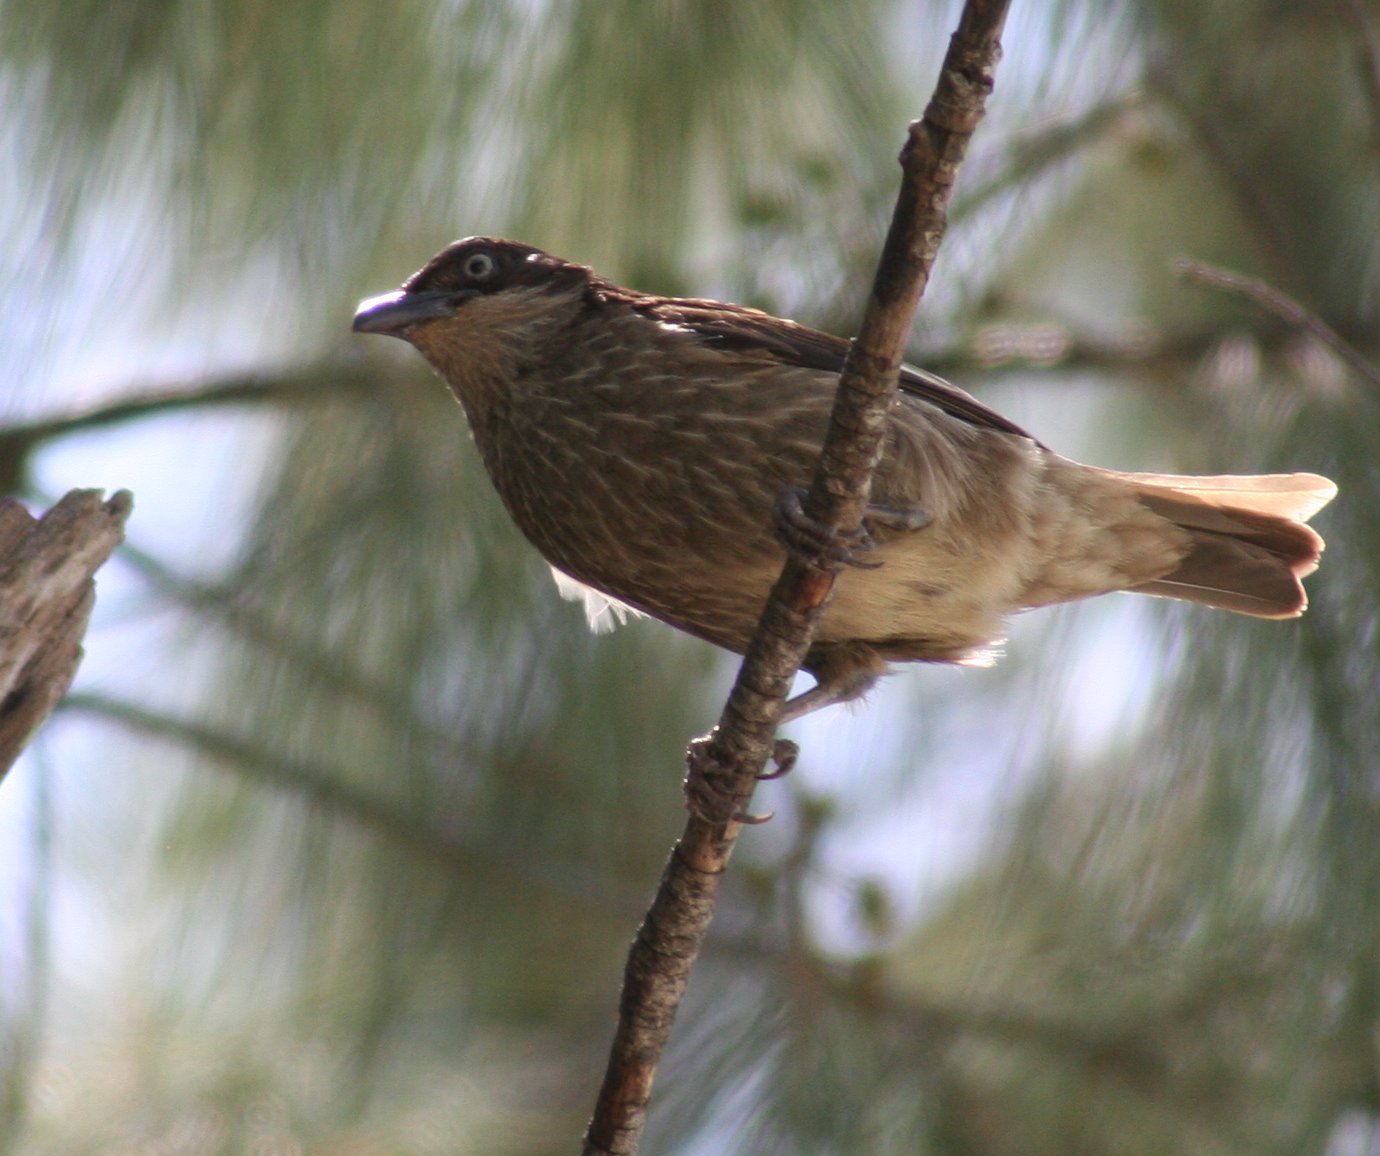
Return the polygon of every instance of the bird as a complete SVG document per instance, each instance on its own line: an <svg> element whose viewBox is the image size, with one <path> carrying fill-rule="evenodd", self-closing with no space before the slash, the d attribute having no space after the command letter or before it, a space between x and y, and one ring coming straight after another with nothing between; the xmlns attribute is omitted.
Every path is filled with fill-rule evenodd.
<svg viewBox="0 0 1380 1156"><path fill-rule="evenodd" d="M734 652L744 653L787 550L812 534L798 499L815 468L849 341L761 311L715 300L658 296L622 287L586 267L512 240L473 236L450 244L393 291L360 302L352 329L401 338L416 348L458 399L484 466L513 521L551 567L563 594L583 598L593 626L641 613ZM895 662L979 664L991 663L1008 615L1121 590L1166 597L1265 619L1296 618L1308 605L1301 579L1316 570L1324 540L1305 523L1337 494L1333 482L1313 473L1199 476L1120 472L1070 461L953 384L923 370L903 365L857 549L840 546L841 570L803 665L816 684L784 704L781 722L864 695Z"/></svg>

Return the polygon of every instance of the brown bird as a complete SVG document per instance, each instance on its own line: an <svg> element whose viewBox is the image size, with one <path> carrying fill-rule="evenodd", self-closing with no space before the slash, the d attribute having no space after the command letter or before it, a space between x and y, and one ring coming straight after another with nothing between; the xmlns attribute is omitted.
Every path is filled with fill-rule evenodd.
<svg viewBox="0 0 1380 1156"><path fill-rule="evenodd" d="M780 529L799 534L798 492L808 482L821 445L848 342L756 310L709 300L658 297L623 288L582 267L513 241L471 237L447 247L394 292L362 302L353 329L402 337L418 349L460 400L488 472L511 516L552 567L563 590L585 593L592 620L631 608L741 654L785 557ZM893 661L983 662L1011 612L1117 591L1167 596L1262 618L1294 618L1307 606L1300 579L1315 570L1324 542L1304 523L1336 494L1334 483L1314 474L1197 477L1114 472L1065 460L963 391L921 370L903 369L864 526L869 564L842 572L805 663L818 685L789 703L782 721L864 693Z"/></svg>

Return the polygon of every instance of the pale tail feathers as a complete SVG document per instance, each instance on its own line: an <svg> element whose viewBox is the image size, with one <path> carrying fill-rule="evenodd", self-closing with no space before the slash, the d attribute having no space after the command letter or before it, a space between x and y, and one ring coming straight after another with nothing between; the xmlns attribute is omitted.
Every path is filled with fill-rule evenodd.
<svg viewBox="0 0 1380 1156"><path fill-rule="evenodd" d="M1324 545L1322 538L1304 523L1337 494L1333 482L1313 474L1249 476L1182 477L1170 475L1128 474L1123 477L1136 486L1141 503L1190 533L1192 548L1173 572L1133 588L1136 592L1171 597L1249 615L1275 619L1299 616L1308 604L1300 579L1315 571Z"/></svg>
<svg viewBox="0 0 1380 1156"><path fill-rule="evenodd" d="M1338 487L1328 479L1312 473L1253 475L1184 476L1143 473L1119 473L1122 479L1148 491L1169 491L1182 496L1188 496L1212 506L1274 515L1306 523L1335 497Z"/></svg>

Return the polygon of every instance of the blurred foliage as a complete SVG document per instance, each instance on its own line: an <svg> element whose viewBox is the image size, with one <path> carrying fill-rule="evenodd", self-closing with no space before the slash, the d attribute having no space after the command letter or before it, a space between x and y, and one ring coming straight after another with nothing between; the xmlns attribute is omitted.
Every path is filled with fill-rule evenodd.
<svg viewBox="0 0 1380 1156"><path fill-rule="evenodd" d="M680 818L679 751L713 717L730 668L709 648L643 620L594 637L500 510L446 394L404 350L361 349L342 333L354 299L394 284L455 234L512 233L648 289L731 296L843 331L852 324L887 219L905 121L921 112L952 6L879 0L476 2L411 5L0 1L0 89L8 108L0 214L13 241L0 261L0 338L13 357L15 478L68 435L143 470L206 433L133 406L109 420L23 426L22 410L108 401L114 380L157 392L174 364L181 406L250 406L261 422L234 430L238 475L163 483L208 494L183 547L129 552L124 595L90 639L89 675L22 778L21 920L0 925L0 1149L22 1153L545 1153L573 1149L600 1075L624 949ZM864 709L808 722L802 768L770 792L782 815L746 838L658 1083L649 1152L1360 1155L1380 1151L1380 733L1379 397L1314 339L1247 300L1175 277L1171 260L1187 255L1262 277L1375 362L1380 356L1380 19L1362 2L1106 0L1014 8L992 116L961 176L953 224L917 332L916 356L975 387L1060 450L1116 466L1207 472L1308 469L1335 477L1343 495L1318 521L1331 546L1300 623L1253 623L1192 608L1113 599L1022 619L996 671L907 671ZM230 389L248 365L269 388L262 400Z"/></svg>

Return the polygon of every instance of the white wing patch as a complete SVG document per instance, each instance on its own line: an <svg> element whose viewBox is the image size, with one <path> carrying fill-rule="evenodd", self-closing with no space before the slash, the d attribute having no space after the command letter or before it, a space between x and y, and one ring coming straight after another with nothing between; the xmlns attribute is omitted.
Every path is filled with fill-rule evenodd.
<svg viewBox="0 0 1380 1156"><path fill-rule="evenodd" d="M625 622L632 616L646 617L642 612L575 579L553 566L551 571L560 595L570 601L583 602L588 625L592 632L597 634L609 632Z"/></svg>

